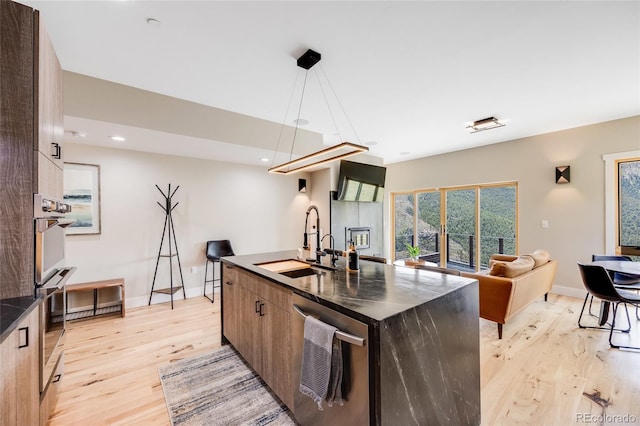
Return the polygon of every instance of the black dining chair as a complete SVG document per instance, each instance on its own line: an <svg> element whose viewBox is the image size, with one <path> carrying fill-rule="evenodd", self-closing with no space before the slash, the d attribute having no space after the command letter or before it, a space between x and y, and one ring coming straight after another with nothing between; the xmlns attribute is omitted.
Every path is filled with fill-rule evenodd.
<svg viewBox="0 0 640 426"><path fill-rule="evenodd" d="M583 264L578 262L579 271L584 285L588 292L582 307L578 322L579 328L610 329L609 340L610 346L614 348L623 348L640 350L640 347L629 346L614 344L612 340L613 332L618 331L628 333L631 329L631 323L627 306L629 304L636 306L640 305L640 295L629 291L616 288L607 270L603 266ZM601 300L601 303L608 303L613 307L612 318L609 327L603 327L606 321L601 321L599 326L588 326L582 324L582 319L587 301L590 295ZM618 308L621 303L624 305L628 324L628 328L624 329L615 329L616 317Z"/></svg>
<svg viewBox="0 0 640 426"><path fill-rule="evenodd" d="M640 275L621 273L623 272L609 272L612 277L613 283L617 288L627 290L633 290L640 293ZM622 255L592 255L592 261L632 261L631 257ZM636 306L636 318L640 321L640 316L638 308ZM589 307L591 314L591 303Z"/></svg>
<svg viewBox="0 0 640 426"><path fill-rule="evenodd" d="M204 283L204 288L203 295L213 303L215 299L215 289L216 287L215 282L220 280L220 278L216 278L215 269L215 265L222 257L235 255L232 248L229 240L213 240L211 241L207 241L206 246L206 257ZM206 291L207 283L212 283L212 297L207 296ZM211 262L212 268L212 279L207 280L208 266Z"/></svg>
<svg viewBox="0 0 640 426"><path fill-rule="evenodd" d="M640 275L628 274L620 272L614 272L613 277L613 284L619 287L628 286L632 287L629 289L636 289L640 290ZM632 261L631 257L622 255L592 255L592 261Z"/></svg>

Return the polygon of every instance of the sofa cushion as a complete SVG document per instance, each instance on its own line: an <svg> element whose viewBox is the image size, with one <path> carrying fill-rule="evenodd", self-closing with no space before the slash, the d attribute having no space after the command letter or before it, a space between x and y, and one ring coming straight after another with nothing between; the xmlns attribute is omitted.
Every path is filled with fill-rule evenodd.
<svg viewBox="0 0 640 426"><path fill-rule="evenodd" d="M549 261L550 257L550 255L548 251L541 249L539 249L528 255L534 260L534 269L540 266L545 264Z"/></svg>
<svg viewBox="0 0 640 426"><path fill-rule="evenodd" d="M509 278L513 278L532 270L535 263L533 258L528 255L523 255L510 262L497 261L493 261L489 274L490 275Z"/></svg>

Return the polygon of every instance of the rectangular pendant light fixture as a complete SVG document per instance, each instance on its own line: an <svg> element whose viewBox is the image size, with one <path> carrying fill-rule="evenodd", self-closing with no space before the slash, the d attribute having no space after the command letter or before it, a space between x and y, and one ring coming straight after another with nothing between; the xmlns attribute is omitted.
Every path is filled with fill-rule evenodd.
<svg viewBox="0 0 640 426"><path fill-rule="evenodd" d="M466 128L469 129L470 133L473 133L505 126L505 124L501 122L495 117L488 117L483 119L475 121L467 125Z"/></svg>
<svg viewBox="0 0 640 426"><path fill-rule="evenodd" d="M326 164L333 161L341 159L361 153L369 151L368 147L361 145L348 142L343 142L338 144L304 156L294 160L289 157L291 161L269 168L268 173L276 173L285 175L302 171ZM307 72L321 60L321 54L310 49L297 59L297 66L304 69ZM296 125L296 131L300 118L300 111L302 106L307 79L305 74L304 82L298 110L298 117L295 121ZM294 131L291 153L296 140L296 134ZM278 145L281 142L279 138ZM327 107L329 108L328 102Z"/></svg>
<svg viewBox="0 0 640 426"><path fill-rule="evenodd" d="M369 151L368 147L348 142L342 142L342 143L302 157L268 169L268 173L277 173L285 175L305 170L328 163L335 160L341 159L364 152Z"/></svg>

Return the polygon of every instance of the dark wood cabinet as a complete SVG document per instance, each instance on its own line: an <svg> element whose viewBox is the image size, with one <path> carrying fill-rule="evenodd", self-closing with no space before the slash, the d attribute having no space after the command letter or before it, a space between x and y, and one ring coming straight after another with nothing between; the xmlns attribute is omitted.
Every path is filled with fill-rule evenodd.
<svg viewBox="0 0 640 426"><path fill-rule="evenodd" d="M18 297L33 294L34 288L34 226L33 222L34 160L35 122L34 99L34 65L35 25L33 9L10 1L0 1L0 153L0 215L3 219L0 224L0 299Z"/></svg>
<svg viewBox="0 0 640 426"><path fill-rule="evenodd" d="M2 361L0 387L0 412L3 419L0 423L10 425L35 425L39 423L39 378L38 374L39 368L39 311L36 307L24 320L19 323L14 331L0 344L0 357Z"/></svg>
<svg viewBox="0 0 640 426"><path fill-rule="evenodd" d="M290 369L281 367L290 365L290 315L292 291L241 269L227 264L223 263L223 335L228 340L282 401L292 408L293 401L291 387Z"/></svg>
<svg viewBox="0 0 640 426"><path fill-rule="evenodd" d="M42 23L38 12L31 8L11 1L0 1L0 153L0 215L3 219L0 226L0 299L32 295L34 290L34 248L33 193L41 193L49 197L62 198L63 184L63 173L62 142L63 136L62 73L59 61Z"/></svg>
<svg viewBox="0 0 640 426"><path fill-rule="evenodd" d="M63 137L62 72L57 56L37 11L19 3L2 0L0 4L0 218L0 300L34 295L34 217L33 194L40 193L48 197L63 199L63 174L62 141ZM2 416L5 421L5 398L18 400L17 421L6 423L32 425L46 421L55 401L55 385L40 395L39 388L38 320L38 309L29 318L35 317L34 327L29 324L31 348L36 352L25 361L22 355L14 360L10 352L11 342L2 342ZM44 403L44 411L40 412L40 397ZM57 368L62 371L63 365L61 360ZM14 355L25 351L21 347ZM4 386L16 386L5 391ZM7 411L13 418L13 411Z"/></svg>

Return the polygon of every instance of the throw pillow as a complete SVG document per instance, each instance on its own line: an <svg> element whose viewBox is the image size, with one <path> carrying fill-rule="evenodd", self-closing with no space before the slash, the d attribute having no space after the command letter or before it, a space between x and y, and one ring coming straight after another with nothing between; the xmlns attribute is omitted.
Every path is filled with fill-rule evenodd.
<svg viewBox="0 0 640 426"><path fill-rule="evenodd" d="M527 272L533 269L534 261L532 257L527 255L523 255L510 262L494 261L490 271L489 275L512 278Z"/></svg>
<svg viewBox="0 0 640 426"><path fill-rule="evenodd" d="M542 249L538 249L529 255L533 259L535 263L533 268L536 268L547 263L550 259L550 255L548 251Z"/></svg>

